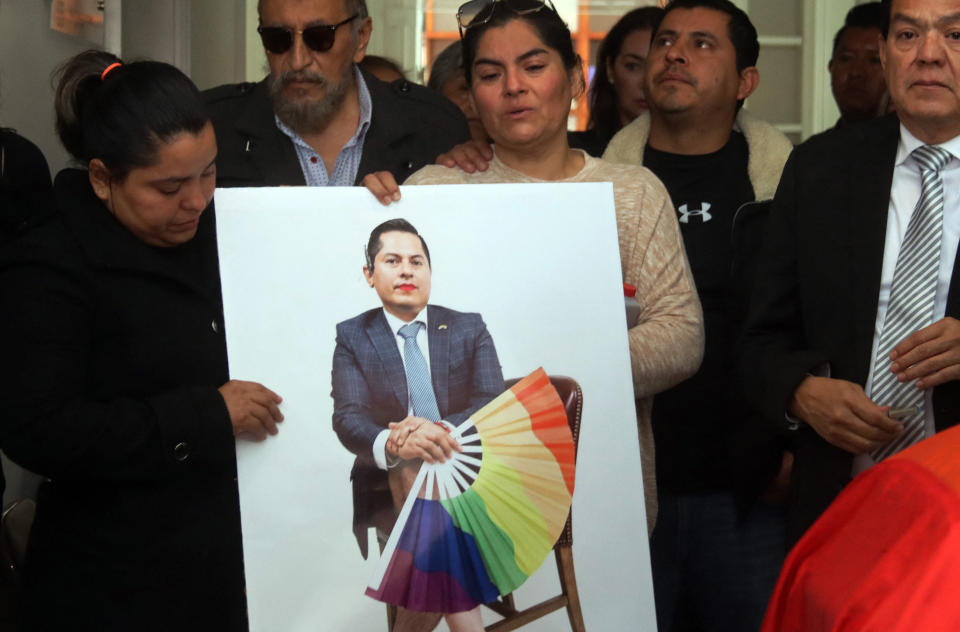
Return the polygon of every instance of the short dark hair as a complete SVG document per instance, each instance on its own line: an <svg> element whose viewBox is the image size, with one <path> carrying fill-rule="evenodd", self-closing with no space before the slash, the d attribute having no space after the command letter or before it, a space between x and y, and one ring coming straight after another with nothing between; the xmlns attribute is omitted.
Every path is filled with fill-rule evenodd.
<svg viewBox="0 0 960 632"><path fill-rule="evenodd" d="M370 234L365 251L366 265L369 271L373 270L375 258L383 246L381 239L382 234L389 232L405 232L418 236L421 242L428 264L431 265L431 261L428 247L424 239L412 224L406 220L401 218L395 218L384 222L375 227Z"/></svg>
<svg viewBox="0 0 960 632"><path fill-rule="evenodd" d="M464 70L463 65L462 42L457 40L445 48L435 59L430 69L430 76L427 83L427 87L440 93L443 86L451 77Z"/></svg>
<svg viewBox="0 0 960 632"><path fill-rule="evenodd" d="M601 138L610 138L621 127L618 106L618 95L607 71L607 64L614 61L620 53L625 39L636 31L651 30L651 35L656 31L663 13L663 9L651 6L634 9L623 15L606 34L599 47L595 64L594 77L590 87L588 98L590 106L590 114L587 127L595 129Z"/></svg>
<svg viewBox="0 0 960 632"><path fill-rule="evenodd" d="M887 37L889 30L891 20L892 0L881 0L880 5L881 3L881 33L884 39Z"/></svg>
<svg viewBox="0 0 960 632"><path fill-rule="evenodd" d="M481 10L473 20L478 25L465 28L462 36L463 48L463 65L467 83L472 85L472 65L475 59L479 38L490 28L502 26L514 20L522 20L531 26L545 45L558 53L568 73L578 68L580 63L580 58L574 50L570 31L565 22L549 4L545 4L540 10L526 14L517 14L504 2L494 2Z"/></svg>
<svg viewBox="0 0 960 632"><path fill-rule="evenodd" d="M756 65L759 54L759 44L757 31L746 13L729 0L671 0L664 9L664 19L673 9L684 9L705 8L725 13L729 16L728 27L728 36L734 46L736 53L736 67L738 72L742 72L746 68Z"/></svg>
<svg viewBox="0 0 960 632"><path fill-rule="evenodd" d="M345 8L348 14L351 15L357 14L359 19L361 19L368 17L368 12L365 0L343 0ZM258 17L261 11L263 0L258 0L257 9Z"/></svg>
<svg viewBox="0 0 960 632"><path fill-rule="evenodd" d="M885 34L886 30L884 23L884 9L882 3L878 1L854 6L847 13L844 24L838 31L835 36L833 42L832 56L836 55L837 48L844 33L850 28L874 28Z"/></svg>
<svg viewBox="0 0 960 632"><path fill-rule="evenodd" d="M112 177L121 180L134 168L149 166L155 162L158 146L183 132L199 134L210 120L198 90L189 78L172 65L153 61L141 61L125 64L117 57L107 52L88 50L68 59L54 73L55 93L56 130L63 145L75 159L85 164L99 158L109 170ZM105 75L104 71L115 64Z"/></svg>
<svg viewBox="0 0 960 632"><path fill-rule="evenodd" d="M375 75L377 70L384 70L398 75L402 78L405 78L405 73L398 63L391 59L383 56L373 55L365 55L358 65L361 69Z"/></svg>
<svg viewBox="0 0 960 632"><path fill-rule="evenodd" d="M363 22L369 15L366 3L366 0L343 0L345 10L348 16L356 15L357 19L353 21L351 28L351 34L355 39ZM257 7L258 21L262 12L262 8L263 0L258 0Z"/></svg>

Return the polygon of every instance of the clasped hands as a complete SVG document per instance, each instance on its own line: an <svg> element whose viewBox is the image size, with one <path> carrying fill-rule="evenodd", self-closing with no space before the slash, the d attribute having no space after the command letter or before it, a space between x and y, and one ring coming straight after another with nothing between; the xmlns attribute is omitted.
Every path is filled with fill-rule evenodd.
<svg viewBox="0 0 960 632"><path fill-rule="evenodd" d="M904 430L902 424L888 416L890 406L880 406L870 400L860 386L845 380L808 376L795 390L788 409L790 414L804 421L829 443L854 454L866 454L890 442ZM876 370L889 370L896 374L899 382L913 382L918 389L926 390L950 381L960 379L960 321L950 317L946 317L906 337L890 353L891 364L886 368L878 366Z"/></svg>
<svg viewBox="0 0 960 632"><path fill-rule="evenodd" d="M390 432L385 445L387 453L406 460L421 459L427 463L444 462L451 457L454 451L461 452L461 448L457 442L443 426L427 419L410 415L399 422L389 423L388 428Z"/></svg>

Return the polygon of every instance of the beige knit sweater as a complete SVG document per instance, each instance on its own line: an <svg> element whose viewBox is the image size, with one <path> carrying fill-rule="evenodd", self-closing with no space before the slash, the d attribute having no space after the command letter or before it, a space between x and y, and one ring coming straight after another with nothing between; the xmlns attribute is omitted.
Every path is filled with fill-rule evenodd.
<svg viewBox="0 0 960 632"><path fill-rule="evenodd" d="M636 297L642 308L640 320L628 333L643 471L648 529L652 531L657 512L653 437L650 416L653 395L677 384L696 372L702 359L704 339L701 308L687 260L672 203L662 183L645 167L614 164L585 155L585 164L581 172L561 182L613 182L623 281L637 287ZM458 169L434 165L425 167L409 177L404 185L443 184L544 182L514 170L495 157L486 171L469 174Z"/></svg>

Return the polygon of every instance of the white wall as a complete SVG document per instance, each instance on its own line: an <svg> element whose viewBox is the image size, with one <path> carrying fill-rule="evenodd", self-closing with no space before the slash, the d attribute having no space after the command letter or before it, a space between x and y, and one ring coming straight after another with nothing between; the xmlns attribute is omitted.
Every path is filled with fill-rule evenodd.
<svg viewBox="0 0 960 632"><path fill-rule="evenodd" d="M253 31L255 36L256 21L251 25L247 24L247 2L234 0L202 0L192 2L189 34L191 45L190 57L191 61L190 76L201 90L222 84L241 82L247 80L246 58L245 53L248 41L248 31Z"/></svg>
<svg viewBox="0 0 960 632"><path fill-rule="evenodd" d="M418 80L416 70L420 54L423 14L421 8L422 0L368 0L367 4L373 27L368 53L387 57L397 62L410 80Z"/></svg>
<svg viewBox="0 0 960 632"><path fill-rule="evenodd" d="M68 158L56 139L53 126L52 90L50 86L50 74L62 60L91 47L90 43L53 31L49 27L51 0L0 0L0 125L14 128L41 148L54 174L67 164Z"/></svg>
<svg viewBox="0 0 960 632"><path fill-rule="evenodd" d="M145 58L173 64L189 75L190 69L189 49L190 15L190 0L122 0L122 11L121 56L127 61Z"/></svg>

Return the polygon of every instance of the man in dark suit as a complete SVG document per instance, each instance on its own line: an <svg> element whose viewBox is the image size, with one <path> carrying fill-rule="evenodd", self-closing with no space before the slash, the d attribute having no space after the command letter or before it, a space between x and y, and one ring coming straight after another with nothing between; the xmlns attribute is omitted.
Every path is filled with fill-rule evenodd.
<svg viewBox="0 0 960 632"><path fill-rule="evenodd" d="M394 519L394 504L387 481L387 472L408 461L421 459L427 462L443 461L460 448L439 421L457 425L504 390L504 382L493 341L479 314L463 313L428 304L432 271L427 246L414 227L401 218L378 225L369 237L364 275L381 300L382 306L338 324L332 372L334 407L333 425L343 445L357 455L351 476L354 487L354 530L363 555L367 556L367 527L374 526L387 533ZM413 354L421 360L435 404L432 414L418 407L416 384L408 377ZM411 323L414 329L412 340L406 341Z"/></svg>
<svg viewBox="0 0 960 632"><path fill-rule="evenodd" d="M890 117L820 135L796 149L787 164L774 203L748 331L742 347L742 366L754 403L795 432L797 448L792 478L788 537L795 542L853 476L893 452L960 420L960 272L955 267L960 225L960 48L953 37L960 31L960 0L884 0L884 37L879 50L889 91L899 117Z"/></svg>
<svg viewBox="0 0 960 632"><path fill-rule="evenodd" d="M336 185L345 187L359 183L366 174L387 169L399 182L459 142L471 138L464 115L449 101L424 87L401 80L387 84L360 70L355 65L363 59L373 26L364 0L260 0L258 6L261 37L271 72L262 82L225 85L204 92L218 139L218 186Z"/></svg>

